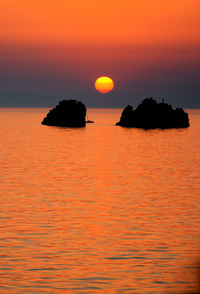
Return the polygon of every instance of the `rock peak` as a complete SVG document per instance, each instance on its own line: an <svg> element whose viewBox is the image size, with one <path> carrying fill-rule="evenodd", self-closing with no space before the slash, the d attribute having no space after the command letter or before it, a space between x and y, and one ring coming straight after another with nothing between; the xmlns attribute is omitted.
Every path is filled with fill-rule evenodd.
<svg viewBox="0 0 200 294"><path fill-rule="evenodd" d="M124 127L133 127L147 129L154 129L159 128L163 129L172 128L184 128L189 127L189 121L188 114L181 108L172 109L172 106L164 102L164 98L161 103L157 103L152 97L150 98L145 98L135 110L132 106L128 105L122 112L120 120L116 125Z"/></svg>
<svg viewBox="0 0 200 294"><path fill-rule="evenodd" d="M43 119L42 124L45 125L53 126L66 127L84 127L85 125L86 109L85 105L81 102L76 100L61 100L57 106L50 110L46 117Z"/></svg>

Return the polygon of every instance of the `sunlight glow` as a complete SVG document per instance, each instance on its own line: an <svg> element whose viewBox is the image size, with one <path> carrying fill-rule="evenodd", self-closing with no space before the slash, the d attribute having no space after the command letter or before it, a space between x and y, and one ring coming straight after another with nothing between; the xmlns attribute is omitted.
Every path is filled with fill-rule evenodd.
<svg viewBox="0 0 200 294"><path fill-rule="evenodd" d="M110 92L114 87L114 83L112 79L108 77L103 76L103 77L98 78L95 82L95 86L96 90L98 90L100 92L105 94L106 93Z"/></svg>

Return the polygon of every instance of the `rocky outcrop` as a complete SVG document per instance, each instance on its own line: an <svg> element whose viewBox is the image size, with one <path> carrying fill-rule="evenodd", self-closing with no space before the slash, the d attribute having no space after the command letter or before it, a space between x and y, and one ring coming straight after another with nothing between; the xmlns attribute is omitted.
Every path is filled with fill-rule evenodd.
<svg viewBox="0 0 200 294"><path fill-rule="evenodd" d="M129 105L123 110L121 116L120 121L116 125L124 127L131 127L147 129L154 129L158 128L162 129L175 128L185 128L189 127L189 121L188 114L181 108L173 109L171 105L169 105L163 101L162 103L158 103L152 98L145 98L142 102L136 109Z"/></svg>
<svg viewBox="0 0 200 294"><path fill-rule="evenodd" d="M84 104L82 102L75 100L63 100L59 102L59 103L55 108L51 109L45 118L43 119L42 124L45 125L53 126L66 127L85 127L86 108Z"/></svg>

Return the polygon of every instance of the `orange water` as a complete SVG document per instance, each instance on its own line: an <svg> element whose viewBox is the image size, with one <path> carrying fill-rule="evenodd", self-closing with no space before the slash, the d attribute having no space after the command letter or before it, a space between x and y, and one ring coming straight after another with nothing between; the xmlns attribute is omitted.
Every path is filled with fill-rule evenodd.
<svg viewBox="0 0 200 294"><path fill-rule="evenodd" d="M200 234L199 230L200 212L200 110L189 110L191 127L187 129L158 130L146 131L138 129L127 129L114 126L120 116L121 109L89 109L88 117L96 122L80 129L66 129L44 126L40 124L48 109L0 109L0 179L1 183L0 274L0 293L191 293L198 292L198 264L200 256Z"/></svg>

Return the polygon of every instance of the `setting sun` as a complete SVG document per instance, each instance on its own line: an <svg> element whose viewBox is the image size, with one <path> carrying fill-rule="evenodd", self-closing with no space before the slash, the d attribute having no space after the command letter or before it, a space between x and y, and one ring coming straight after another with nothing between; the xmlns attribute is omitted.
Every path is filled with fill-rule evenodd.
<svg viewBox="0 0 200 294"><path fill-rule="evenodd" d="M102 93L107 93L114 89L114 83L112 79L108 77L101 77L99 78L95 81L95 86L96 90L97 90Z"/></svg>

